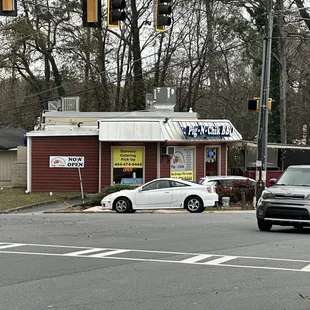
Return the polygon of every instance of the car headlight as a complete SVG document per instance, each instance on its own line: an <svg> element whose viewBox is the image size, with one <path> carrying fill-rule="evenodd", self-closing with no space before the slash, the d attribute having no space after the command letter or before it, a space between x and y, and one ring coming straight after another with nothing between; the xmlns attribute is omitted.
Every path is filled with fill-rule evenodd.
<svg viewBox="0 0 310 310"><path fill-rule="evenodd" d="M109 194L111 195L105 196L104 199L103 197L101 201L103 202L104 201L109 201L110 202L113 198L113 194Z"/></svg>
<svg viewBox="0 0 310 310"><path fill-rule="evenodd" d="M262 192L261 198L264 199L269 199L274 198L274 194L272 192L265 190Z"/></svg>
<svg viewBox="0 0 310 310"><path fill-rule="evenodd" d="M309 193L306 197L305 195L305 199L310 200L310 195Z"/></svg>

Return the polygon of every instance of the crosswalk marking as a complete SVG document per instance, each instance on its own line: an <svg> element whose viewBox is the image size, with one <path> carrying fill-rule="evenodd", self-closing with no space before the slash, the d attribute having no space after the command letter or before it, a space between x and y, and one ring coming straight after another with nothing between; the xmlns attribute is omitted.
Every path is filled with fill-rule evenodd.
<svg viewBox="0 0 310 310"><path fill-rule="evenodd" d="M206 259L210 257L212 257L212 255L204 254L200 254L202 255L198 255L193 257L191 257L180 261L183 263L193 263Z"/></svg>
<svg viewBox="0 0 310 310"><path fill-rule="evenodd" d="M31 255L50 256L68 259L100 259L113 260L132 261L144 263L150 263L183 264L201 266L208 268L214 267L237 268L245 268L250 269L293 272L310 272L310 260L282 258L278 258L247 256L227 255L211 253L207 254L203 253L177 252L151 250L123 249L73 246L44 244L6 243L0 242L0 255L6 254L15 255ZM277 266L269 266L272 261L272 264ZM185 254L188 258L184 259ZM284 268L285 265L290 268ZM124 253L124 255L118 255ZM226 263L232 261L232 263ZM14 248L14 250L9 249Z"/></svg>
<svg viewBox="0 0 310 310"><path fill-rule="evenodd" d="M0 245L0 250L3 249L12 248L21 246L24 244L7 244L5 245Z"/></svg>
<svg viewBox="0 0 310 310"><path fill-rule="evenodd" d="M310 264L306 266L301 269L303 271L309 271L310 273Z"/></svg>
<svg viewBox="0 0 310 310"><path fill-rule="evenodd" d="M224 256L219 258L203 263L209 265L218 265L225 262L238 258L237 256Z"/></svg>
<svg viewBox="0 0 310 310"><path fill-rule="evenodd" d="M93 249L89 249L73 252L72 252L64 254L66 256L76 256L83 255L96 252L106 250L103 248L91 248Z"/></svg>
<svg viewBox="0 0 310 310"><path fill-rule="evenodd" d="M110 251L102 253L101 253L90 255L90 257L99 257L97 258L103 257L101 258L108 256L110 256L123 253L128 252L130 251L128 250L113 250L115 251Z"/></svg>

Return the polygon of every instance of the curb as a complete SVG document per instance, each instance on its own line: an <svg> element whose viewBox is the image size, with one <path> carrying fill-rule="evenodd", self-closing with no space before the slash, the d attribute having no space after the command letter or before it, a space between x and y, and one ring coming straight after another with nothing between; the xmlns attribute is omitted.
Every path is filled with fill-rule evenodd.
<svg viewBox="0 0 310 310"><path fill-rule="evenodd" d="M63 210L59 211L46 211L42 213L47 214L64 214L68 213L73 214L71 213L78 214L109 214L117 214L115 211L109 210L92 211L78 210L72 210L64 211L66 210ZM177 210L179 211L173 210L137 210L136 212L131 214L184 214L182 213L191 214L185 210ZM255 213L255 210L225 210L221 211L207 211L200 213L203 214L221 214L225 213L229 214L234 213L247 213L251 214ZM125 214L129 214L131 213L127 213Z"/></svg>
<svg viewBox="0 0 310 310"><path fill-rule="evenodd" d="M223 213L248 213L252 214L250 213L255 213L256 210L226 210L220 211L220 210L218 211L206 211L203 213L220 213L218 214Z"/></svg>

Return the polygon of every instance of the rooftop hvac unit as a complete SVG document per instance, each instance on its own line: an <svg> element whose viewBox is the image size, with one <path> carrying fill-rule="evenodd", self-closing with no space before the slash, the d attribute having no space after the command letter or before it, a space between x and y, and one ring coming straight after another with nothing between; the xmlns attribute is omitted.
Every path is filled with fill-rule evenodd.
<svg viewBox="0 0 310 310"><path fill-rule="evenodd" d="M61 102L59 101L48 101L48 110L51 111L58 111L61 107Z"/></svg>
<svg viewBox="0 0 310 310"><path fill-rule="evenodd" d="M62 111L70 111L79 112L79 104L80 98L78 97L65 97L61 99L61 105Z"/></svg>

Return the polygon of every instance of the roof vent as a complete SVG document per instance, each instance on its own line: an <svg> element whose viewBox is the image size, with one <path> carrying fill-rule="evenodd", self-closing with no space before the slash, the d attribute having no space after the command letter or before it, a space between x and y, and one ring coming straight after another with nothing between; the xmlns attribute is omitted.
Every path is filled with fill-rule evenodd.
<svg viewBox="0 0 310 310"><path fill-rule="evenodd" d="M174 109L176 102L176 92L174 87L156 87L158 88L154 88L154 101L153 106L155 110L165 110L174 111Z"/></svg>

